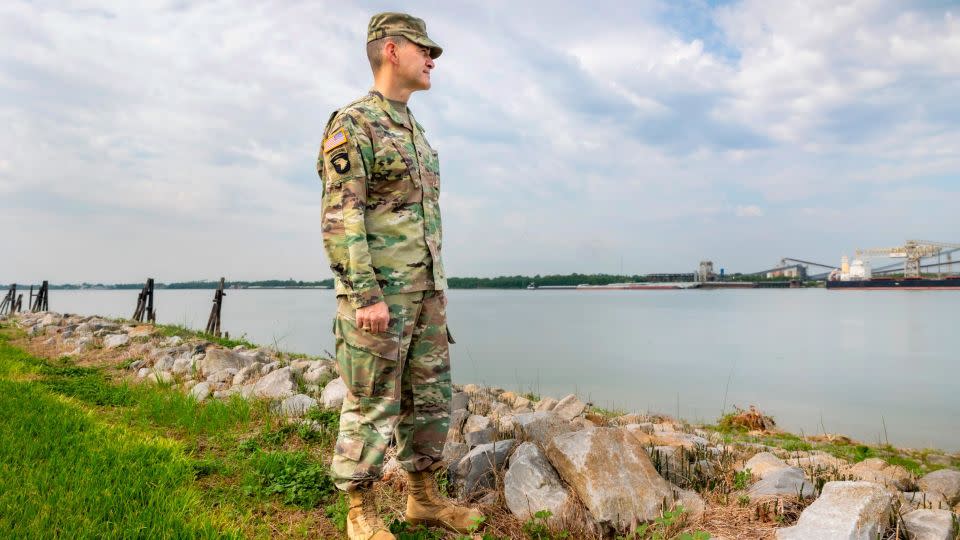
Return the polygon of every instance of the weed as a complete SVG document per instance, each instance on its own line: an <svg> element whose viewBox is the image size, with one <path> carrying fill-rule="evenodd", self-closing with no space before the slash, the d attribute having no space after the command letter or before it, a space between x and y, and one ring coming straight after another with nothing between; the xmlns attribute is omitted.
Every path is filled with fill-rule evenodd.
<svg viewBox="0 0 960 540"><path fill-rule="evenodd" d="M284 503L309 509L318 506L320 502L336 490L325 466L321 463L313 461L305 452L286 452L282 451L272 452L257 451L251 458L252 470L244 484L244 491L249 495L259 495L264 496L277 495L282 496Z"/></svg>
<svg viewBox="0 0 960 540"><path fill-rule="evenodd" d="M748 468L741 471L736 472L734 476L733 483L733 489L738 491L745 490L750 483L752 479L752 470Z"/></svg>
<svg viewBox="0 0 960 540"><path fill-rule="evenodd" d="M559 540L569 538L569 532L565 531L553 533L548 525L548 520L553 514L548 510L539 510L531 518L523 524L522 529L529 540Z"/></svg>
<svg viewBox="0 0 960 540"><path fill-rule="evenodd" d="M749 495L744 494L740 494L737 499L737 502L740 507L747 507L750 503L750 499Z"/></svg>
<svg viewBox="0 0 960 540"><path fill-rule="evenodd" d="M324 513L334 524L337 529L341 532L345 532L347 519L349 510L349 499L345 493L340 493L332 502L324 507Z"/></svg>

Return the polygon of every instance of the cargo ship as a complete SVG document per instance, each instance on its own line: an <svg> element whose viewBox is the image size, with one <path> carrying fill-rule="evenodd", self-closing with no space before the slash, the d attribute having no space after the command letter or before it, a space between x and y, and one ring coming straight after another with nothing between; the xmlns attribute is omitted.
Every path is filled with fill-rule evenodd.
<svg viewBox="0 0 960 540"><path fill-rule="evenodd" d="M698 282L642 282L638 283L618 283L603 285L590 285L582 284L575 287L579 290L665 290L688 289L699 288L701 284Z"/></svg>
<svg viewBox="0 0 960 540"><path fill-rule="evenodd" d="M960 276L956 275L935 278L915 277L873 277L869 264L860 259L849 262L846 256L842 258L841 268L833 271L826 282L826 289L873 290L960 290Z"/></svg>

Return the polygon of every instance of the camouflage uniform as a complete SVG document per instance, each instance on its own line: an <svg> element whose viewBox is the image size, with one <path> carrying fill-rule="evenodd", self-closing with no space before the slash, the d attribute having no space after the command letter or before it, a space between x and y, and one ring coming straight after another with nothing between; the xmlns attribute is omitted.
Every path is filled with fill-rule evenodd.
<svg viewBox="0 0 960 540"><path fill-rule="evenodd" d="M401 466L411 472L423 471L439 460L449 424L450 370L444 291L446 283L441 260L441 232L439 202L440 179L437 153L428 145L423 129L409 112L405 118L381 95L374 91L330 116L317 165L324 186L322 222L324 244L334 275L339 310L335 321L336 353L340 374L349 390L341 412L341 422L331 472L339 488L350 490L380 478L385 448L394 437ZM389 305L390 319L388 331L376 335L355 327L355 310L381 301Z"/></svg>

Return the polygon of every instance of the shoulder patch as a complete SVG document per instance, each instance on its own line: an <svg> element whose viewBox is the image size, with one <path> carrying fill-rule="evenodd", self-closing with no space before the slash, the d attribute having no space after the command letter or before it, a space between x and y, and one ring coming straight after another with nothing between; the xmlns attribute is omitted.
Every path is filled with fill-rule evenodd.
<svg viewBox="0 0 960 540"><path fill-rule="evenodd" d="M347 143L347 136L345 130L341 128L326 139L323 143L323 152L326 153L342 145Z"/></svg>

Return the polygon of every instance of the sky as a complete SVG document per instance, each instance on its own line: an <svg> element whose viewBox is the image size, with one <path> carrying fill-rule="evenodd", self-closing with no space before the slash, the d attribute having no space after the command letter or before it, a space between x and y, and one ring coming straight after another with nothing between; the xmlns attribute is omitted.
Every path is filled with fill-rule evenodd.
<svg viewBox="0 0 960 540"><path fill-rule="evenodd" d="M331 277L320 234L321 188L314 165L329 113L367 92L373 81L365 55L366 22L378 11L407 11L426 20L429 36L445 48L433 71L431 91L413 94L409 105L441 159L445 267L449 276L487 276L522 274L691 272L706 258L728 272L760 271L791 257L833 264L858 248L897 246L909 238L960 243L960 5L947 2L828 1L434 2L231 1L39 2L4 0L0 10L0 282L136 282L150 276L162 282L216 278L317 280Z"/></svg>

